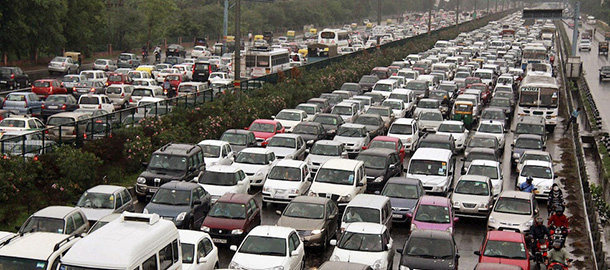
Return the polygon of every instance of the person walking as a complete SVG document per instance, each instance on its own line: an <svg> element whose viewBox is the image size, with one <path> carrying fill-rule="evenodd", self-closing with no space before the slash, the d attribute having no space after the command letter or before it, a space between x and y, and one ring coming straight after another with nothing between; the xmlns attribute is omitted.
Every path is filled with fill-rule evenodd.
<svg viewBox="0 0 610 270"><path fill-rule="evenodd" d="M573 111L572 112L570 116L569 123L568 121L567 129L569 129L571 125L571 124L576 122L581 110L581 108L579 107Z"/></svg>

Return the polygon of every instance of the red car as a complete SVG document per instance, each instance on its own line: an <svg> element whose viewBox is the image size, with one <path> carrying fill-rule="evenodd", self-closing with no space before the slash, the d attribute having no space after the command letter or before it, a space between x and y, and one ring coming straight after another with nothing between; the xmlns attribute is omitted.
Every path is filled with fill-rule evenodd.
<svg viewBox="0 0 610 270"><path fill-rule="evenodd" d="M185 76L182 74L169 74L165 76L165 81L168 81L174 89L178 89L179 84L186 81Z"/></svg>
<svg viewBox="0 0 610 270"><path fill-rule="evenodd" d="M489 85L482 83L473 83L467 88L470 89L474 89L481 90L481 98L484 104L487 104L491 98L492 96L489 86Z"/></svg>
<svg viewBox="0 0 610 270"><path fill-rule="evenodd" d="M397 75L398 71L399 69L400 71L400 67L398 66L389 66L387 67L390 73L390 76L394 76Z"/></svg>
<svg viewBox="0 0 610 270"><path fill-rule="evenodd" d="M62 83L55 79L43 79L37 80L32 84L32 92L36 94L45 98L53 94L67 94L68 90L60 84Z"/></svg>
<svg viewBox="0 0 610 270"><path fill-rule="evenodd" d="M226 193L217 200L202 223L201 230L208 233L212 238L213 242L217 244L230 245L235 245L239 246L246 235L255 227L261 224L261 215L260 206L256 202L254 196L247 194Z"/></svg>
<svg viewBox="0 0 610 270"><path fill-rule="evenodd" d="M475 251L474 254L479 256L479 263L499 263L518 266L522 269L530 269L530 254L523 234L515 232L503 231L489 231L479 251Z"/></svg>
<svg viewBox="0 0 610 270"><path fill-rule="evenodd" d="M244 128L253 132L255 136L257 142L257 146L266 146L269 139L278 133L285 133L285 129L282 124L278 121L274 120L262 119L258 119L253 121L249 128Z"/></svg>
<svg viewBox="0 0 610 270"><path fill-rule="evenodd" d="M107 86L115 84L131 84L133 83L133 79L129 76L127 74L117 73L113 73L109 74L106 84L106 86Z"/></svg>
<svg viewBox="0 0 610 270"><path fill-rule="evenodd" d="M367 149L378 148L383 148L392 149L398 152L402 163L404 160L406 153L405 148L402 142L399 138L388 136L376 136L368 145L363 147L363 150Z"/></svg>
<svg viewBox="0 0 610 270"><path fill-rule="evenodd" d="M467 77L465 80L466 88L469 88L470 85L476 83L482 83L482 82L481 78L477 77Z"/></svg>
<svg viewBox="0 0 610 270"><path fill-rule="evenodd" d="M376 67L371 71L371 75L376 75L380 80L389 78L391 75L390 70L386 67Z"/></svg>

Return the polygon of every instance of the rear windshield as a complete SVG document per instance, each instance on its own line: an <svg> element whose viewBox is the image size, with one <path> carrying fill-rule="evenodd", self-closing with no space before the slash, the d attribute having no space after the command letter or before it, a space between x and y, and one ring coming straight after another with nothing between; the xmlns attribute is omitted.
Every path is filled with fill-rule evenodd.
<svg viewBox="0 0 610 270"><path fill-rule="evenodd" d="M75 119L74 118L66 117L52 117L48 120L47 125L52 126L54 126L65 125L69 123L74 123Z"/></svg>
<svg viewBox="0 0 610 270"><path fill-rule="evenodd" d="M135 89L132 94L132 96L147 96L152 97L152 90L142 89Z"/></svg>
<svg viewBox="0 0 610 270"><path fill-rule="evenodd" d="M112 75L108 77L108 81L117 82L121 82L123 80L122 76L118 75Z"/></svg>
<svg viewBox="0 0 610 270"><path fill-rule="evenodd" d="M121 94L122 92L122 88L118 87L108 87L106 90L106 94Z"/></svg>
<svg viewBox="0 0 610 270"><path fill-rule="evenodd" d="M25 95L8 95L6 99L8 101L25 101L26 99Z"/></svg>
<svg viewBox="0 0 610 270"><path fill-rule="evenodd" d="M67 97L65 96L50 95L45 101L47 103L66 103L67 101Z"/></svg>
<svg viewBox="0 0 610 270"><path fill-rule="evenodd" d="M79 104L99 104L99 101L98 97L90 97L82 96L79 101Z"/></svg>
<svg viewBox="0 0 610 270"><path fill-rule="evenodd" d="M35 83L34 81L34 86L37 87L48 87L50 86L50 82L46 81L36 81Z"/></svg>
<svg viewBox="0 0 610 270"><path fill-rule="evenodd" d="M121 60L129 60L132 58L128 55L120 55L119 58Z"/></svg>

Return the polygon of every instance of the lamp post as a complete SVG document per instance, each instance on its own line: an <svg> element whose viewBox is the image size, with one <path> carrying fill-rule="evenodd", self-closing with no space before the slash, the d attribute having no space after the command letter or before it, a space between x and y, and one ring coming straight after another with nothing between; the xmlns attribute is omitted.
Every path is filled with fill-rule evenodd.
<svg viewBox="0 0 610 270"><path fill-rule="evenodd" d="M234 85L235 93L240 93L241 88L240 79L241 59L240 55L241 47L241 42L240 19L240 4L241 0L236 0L235 9L236 14L235 17L235 33L236 31L235 40L235 60L234 67L235 65L234 72Z"/></svg>

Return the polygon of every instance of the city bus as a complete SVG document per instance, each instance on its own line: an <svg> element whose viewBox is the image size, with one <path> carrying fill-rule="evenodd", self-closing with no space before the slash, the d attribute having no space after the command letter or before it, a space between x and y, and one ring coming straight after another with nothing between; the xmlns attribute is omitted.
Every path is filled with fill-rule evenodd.
<svg viewBox="0 0 610 270"><path fill-rule="evenodd" d="M560 88L555 78L546 76L534 75L527 75L522 81L519 90L519 101L517 109L518 116L532 115L545 117L547 129L553 131L558 121L557 117L558 117L559 94Z"/></svg>
<svg viewBox="0 0 610 270"><path fill-rule="evenodd" d="M318 40L318 43L323 44L328 44L337 45L337 47L344 47L349 46L349 34L347 31L338 29L325 29L319 32Z"/></svg>
<svg viewBox="0 0 610 270"><path fill-rule="evenodd" d="M275 49L275 50L265 47L254 47L246 51L244 59L246 63L242 63L242 67L245 64L245 69L241 69L246 73L242 73L242 77L255 78L286 70L290 68L290 52L286 49Z"/></svg>
<svg viewBox="0 0 610 270"><path fill-rule="evenodd" d="M534 46L528 45L523 48L521 66L525 71L527 64L532 63L537 63L550 64L549 56L547 50L544 46Z"/></svg>

